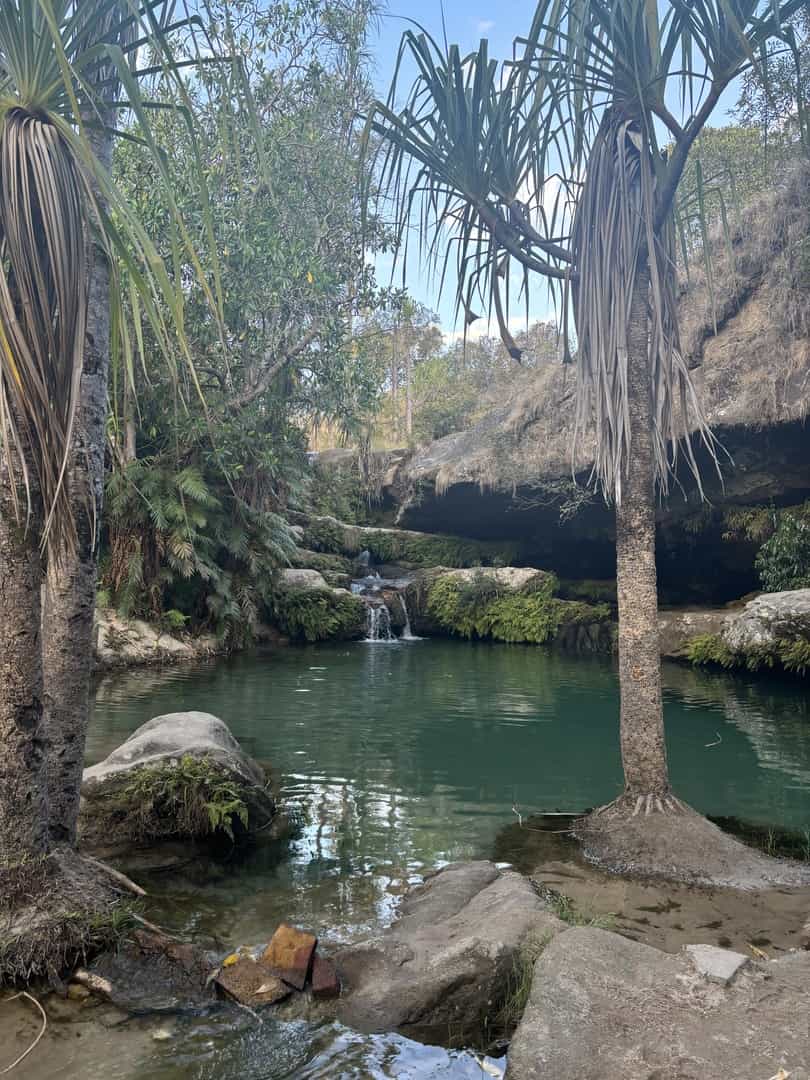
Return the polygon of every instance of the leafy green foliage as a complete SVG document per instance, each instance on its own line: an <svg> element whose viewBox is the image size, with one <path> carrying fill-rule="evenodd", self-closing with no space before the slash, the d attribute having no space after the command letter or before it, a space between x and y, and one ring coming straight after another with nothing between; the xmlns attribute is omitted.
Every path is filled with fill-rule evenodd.
<svg viewBox="0 0 810 1080"><path fill-rule="evenodd" d="M365 629L366 610L362 600L349 593L338 593L324 589L290 589L284 588L275 590L270 600L270 613L274 623L289 639L311 643L327 640L343 640L361 637Z"/></svg>
<svg viewBox="0 0 810 1080"><path fill-rule="evenodd" d="M402 564L422 568L442 566L453 568L468 568L476 566L508 566L518 560L520 545L516 543L481 541L441 534L426 534L409 532L404 530L355 527L349 526L330 518L308 518L304 526L303 544L318 552L342 554L355 557L367 549L374 562L380 564Z"/></svg>
<svg viewBox="0 0 810 1080"><path fill-rule="evenodd" d="M694 665L719 666L727 670L742 668L752 672L780 667L790 673L805 676L810 668L810 641L800 637L779 639L771 646L762 646L743 652L732 651L725 643L720 635L707 634L697 636L686 643L684 654Z"/></svg>
<svg viewBox="0 0 810 1080"><path fill-rule="evenodd" d="M429 588L426 609L429 616L448 632L466 638L489 639L511 643L543 644L551 640L562 626L600 623L610 618L609 606L565 601L553 596L557 586L555 575L539 572L523 589L515 590L500 585L487 575L478 575L467 581L448 575L441 577Z"/></svg>
<svg viewBox="0 0 810 1080"><path fill-rule="evenodd" d="M738 662L737 655L727 647L720 636L716 634L704 634L693 637L684 645L684 656L695 665L716 665L728 669L735 667Z"/></svg>
<svg viewBox="0 0 810 1080"><path fill-rule="evenodd" d="M128 811L122 826L131 835L146 838L171 835L194 838L223 832L233 841L237 824L245 831L248 826L248 808L243 787L232 779L210 758L185 755L178 761L140 768L117 798Z"/></svg>
<svg viewBox="0 0 810 1080"><path fill-rule="evenodd" d="M232 492L215 470L207 477L199 466L189 463L178 469L171 455L137 459L111 475L107 486L107 544L102 566L102 583L121 613L166 620L172 629L213 627L222 640L235 647L250 641L263 614L275 569L287 563L295 544L286 523L275 513L258 511Z"/></svg>
<svg viewBox="0 0 810 1080"><path fill-rule="evenodd" d="M757 556L756 564L764 587L769 591L779 591L795 589L810 588L810 521L793 513L785 512L781 516L775 532L763 545Z"/></svg>

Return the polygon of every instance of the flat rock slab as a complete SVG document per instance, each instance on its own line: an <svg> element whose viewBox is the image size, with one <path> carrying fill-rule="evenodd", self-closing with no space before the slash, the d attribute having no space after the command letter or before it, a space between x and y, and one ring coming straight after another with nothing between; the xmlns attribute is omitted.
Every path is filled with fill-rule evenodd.
<svg viewBox="0 0 810 1080"><path fill-rule="evenodd" d="M307 981L313 956L317 943L317 938L312 934L283 923L276 930L262 957L262 963L287 983L299 991L304 989Z"/></svg>
<svg viewBox="0 0 810 1080"><path fill-rule="evenodd" d="M747 966L727 988L698 975L692 960L684 953L674 956L603 930L577 927L554 938L536 963L531 996L510 1048L506 1080L545 1080L571 1077L580 1080L762 1080L777 1076L781 1068L794 1080L810 1079L810 954L798 951L773 962Z"/></svg>
<svg viewBox="0 0 810 1080"><path fill-rule="evenodd" d="M365 1033L397 1031L426 1042L460 1045L480 1037L486 1023L496 1016L512 982L521 951L531 936L548 939L566 927L551 913L526 878L514 872L502 870L489 862L475 862L447 867L410 892L402 903L397 921L378 937L345 949L334 957L343 989L337 1017L348 1026Z"/></svg>
<svg viewBox="0 0 810 1080"><path fill-rule="evenodd" d="M696 970L705 977L724 986L729 985L741 970L749 964L749 958L742 954L714 946L703 944L694 944L685 946L685 951L692 961Z"/></svg>
<svg viewBox="0 0 810 1080"><path fill-rule="evenodd" d="M271 1005L283 1000L292 993L292 989L283 981L270 972L264 964L249 957L241 957L237 962L229 965L223 965L215 982L226 994L241 1004L253 1008Z"/></svg>

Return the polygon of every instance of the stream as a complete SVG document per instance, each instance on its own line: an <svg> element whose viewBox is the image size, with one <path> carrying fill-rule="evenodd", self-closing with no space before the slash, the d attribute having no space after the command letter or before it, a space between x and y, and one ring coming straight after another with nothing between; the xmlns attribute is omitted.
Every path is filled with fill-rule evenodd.
<svg viewBox="0 0 810 1080"><path fill-rule="evenodd" d="M245 750L268 767L292 824L289 838L258 843L244 855L214 866L193 863L150 877L148 917L177 933L214 935L224 948L266 941L282 919L313 928L331 941L355 939L391 921L400 895L427 870L454 860L492 856L506 827L539 812L580 810L612 798L621 787L616 676L610 660L567 657L531 647L414 640L390 645L364 643L258 652L198 666L159 671L139 670L104 678L97 687L87 750L88 763L101 759L146 720L165 712L199 709L225 719ZM14 1073L22 1080L81 1074L88 1078L322 1078L480 1078L488 1075L474 1055L421 1046L397 1036L359 1036L337 1026L267 1021L261 1026L231 1009L203 1017L107 1021L100 1015L77 1024L74 1010L70 1023L54 1024L47 1043ZM665 664L666 723L673 783L678 794L707 813L810 832L810 706L801 682L710 673ZM19 1045L37 1027L19 1003Z"/></svg>

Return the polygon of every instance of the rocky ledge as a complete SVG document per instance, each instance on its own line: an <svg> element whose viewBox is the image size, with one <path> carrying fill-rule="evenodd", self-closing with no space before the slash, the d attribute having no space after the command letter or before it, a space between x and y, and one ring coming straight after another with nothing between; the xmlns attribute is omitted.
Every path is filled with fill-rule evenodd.
<svg viewBox="0 0 810 1080"><path fill-rule="evenodd" d="M810 952L792 953L776 961L752 961L750 957L707 946L689 947L678 955L670 955L616 934L593 928L572 929L552 940L536 963L530 999L510 1049L507 1080L545 1080L549 1077L575 1077L579 1080L699 1080L709 1077L760 1080L777 1077L806 1080L810 1075Z"/></svg>
<svg viewBox="0 0 810 1080"><path fill-rule="evenodd" d="M408 894L393 925L378 936L341 951L335 958L344 988L337 1017L348 1026L365 1033L396 1031L421 1041L466 1046L480 1042L483 1033L494 1028L511 989L525 949L544 942L565 929L565 924L553 915L527 879L515 872L501 869L488 861L447 866Z"/></svg>

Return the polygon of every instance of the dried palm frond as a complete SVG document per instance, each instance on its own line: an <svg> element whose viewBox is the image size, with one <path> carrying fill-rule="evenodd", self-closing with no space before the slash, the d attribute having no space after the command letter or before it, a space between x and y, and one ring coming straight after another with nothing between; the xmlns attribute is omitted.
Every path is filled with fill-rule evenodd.
<svg viewBox="0 0 810 1080"><path fill-rule="evenodd" d="M217 317L221 308L215 250L209 252L215 284L213 291L173 197L167 159L151 133L147 106L175 107L189 119L188 96L178 72L193 61L177 60L169 36L195 19L172 21L175 4L170 0L142 4L136 0L0 0L0 466L12 474L12 502L21 521L36 498L43 526L42 544L54 540L69 550L75 543L75 523L64 483L71 446L85 344L88 245L91 241L126 271L130 291L168 365L179 349L194 370L183 331L183 283L172 280L140 219L115 186L104 162L97 159L88 128L114 135L114 110L129 109L138 122L138 138L152 154L157 179L168 193L178 257L182 251ZM147 46L153 73L160 72L176 88L175 103L145 102L140 96L137 56ZM203 176L199 170L203 216L212 237ZM122 327L121 297L113 293L114 325Z"/></svg>
<svg viewBox="0 0 810 1080"><path fill-rule="evenodd" d="M0 258L4 271L0 278L0 452L7 460L12 446L25 470L31 470L35 487L44 506L46 535L53 521L63 534L70 517L66 488L62 482L70 448L81 375L87 305L86 241L89 209L93 202L89 180L71 145L54 123L12 104L0 118ZM14 498L20 496L12 484Z"/></svg>
<svg viewBox="0 0 810 1080"><path fill-rule="evenodd" d="M565 341L572 320L578 333L578 434L592 426L598 446L594 476L606 497L619 500L631 453L627 408L627 328L633 284L642 261L651 276L649 371L657 481L666 492L681 451L701 485L688 432L693 431L715 460L717 451L681 353L675 299L675 227L673 204L690 149L728 85L740 72L759 63L769 39L789 40L788 22L807 0L539 0L528 34L516 43L518 58L499 66L490 59L486 42L464 59L455 46L443 51L427 34L405 33L389 101L377 103L369 121L366 142L377 147L381 192L394 201L400 256L405 262L411 232L419 234L420 251L441 273L440 286L455 254L458 310L469 311L478 295L492 306L508 348L508 266L514 261L523 273L522 297L527 300L533 274L545 279L559 312ZM402 109L396 110L397 86L404 57L416 64L418 76Z"/></svg>

